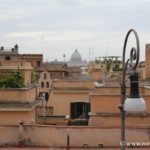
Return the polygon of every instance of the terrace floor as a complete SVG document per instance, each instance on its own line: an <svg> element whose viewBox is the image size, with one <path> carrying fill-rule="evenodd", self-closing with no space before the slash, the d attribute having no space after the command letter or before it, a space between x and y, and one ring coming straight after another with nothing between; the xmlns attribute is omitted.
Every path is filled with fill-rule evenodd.
<svg viewBox="0 0 150 150"><path fill-rule="evenodd" d="M21 148L17 147L6 147L8 148L4 147L0 147L0 150L120 150L120 148L69 148L71 149L64 148L51 148L37 147L36 148L34 147L35 148L31 147L22 147L24 148L20 147ZM126 148L126 150L147 150L150 148L144 148L140 147L142 148L138 147L140 148Z"/></svg>

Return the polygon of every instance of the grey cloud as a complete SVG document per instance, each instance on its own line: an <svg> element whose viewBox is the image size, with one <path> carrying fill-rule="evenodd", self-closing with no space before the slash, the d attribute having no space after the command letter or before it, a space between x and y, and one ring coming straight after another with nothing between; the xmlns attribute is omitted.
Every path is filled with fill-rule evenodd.
<svg viewBox="0 0 150 150"><path fill-rule="evenodd" d="M70 54L69 49L73 50L76 47L83 50L83 55L92 45L92 39L95 38L95 45L94 47L96 55L104 55L104 50L106 46L106 42L109 41L113 54L118 54L118 53L123 42L124 33L131 27L133 27L141 31L141 34L146 35L146 37L142 36L143 40L142 41L146 42L149 37L150 29L149 31L150 21L148 20L149 16L150 2L149 0L110 0L45 0L0 0L0 20L1 28L0 32L1 36L1 45L6 44L14 44L18 42L22 47L21 51L24 52L31 52L33 49L33 52L41 52L40 49L47 49L47 56L52 52L54 53L54 49L67 49L69 54ZM29 51L26 49L30 49Z"/></svg>

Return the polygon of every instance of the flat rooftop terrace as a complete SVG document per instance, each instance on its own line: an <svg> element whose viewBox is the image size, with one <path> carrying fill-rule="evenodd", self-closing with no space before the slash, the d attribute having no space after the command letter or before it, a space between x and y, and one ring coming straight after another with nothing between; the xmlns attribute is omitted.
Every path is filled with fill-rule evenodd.
<svg viewBox="0 0 150 150"><path fill-rule="evenodd" d="M19 147L21 148L17 147L10 147L6 148L0 148L0 150L67 150L67 148L49 148L39 147L41 148L38 147L34 148L36 147L32 148L34 147ZM98 149L103 150L120 150L120 148L69 148L69 150L100 150ZM126 150L147 150L150 148L146 148L140 147L142 148L138 147L140 148L126 148Z"/></svg>

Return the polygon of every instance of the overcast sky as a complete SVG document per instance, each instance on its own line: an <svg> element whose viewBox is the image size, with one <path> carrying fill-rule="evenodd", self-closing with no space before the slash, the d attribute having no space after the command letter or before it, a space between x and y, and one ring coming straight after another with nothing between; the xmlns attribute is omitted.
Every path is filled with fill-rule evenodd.
<svg viewBox="0 0 150 150"><path fill-rule="evenodd" d="M0 0L0 46L5 46L3 47L9 48L13 47L17 43L19 46L19 53L44 53L44 60L48 60L51 61L55 59L63 60L63 54L67 55L66 56L66 60L68 60L76 47L84 59L88 60L100 56L108 56L112 55L121 56L125 36L127 32L130 28L134 28L138 33L140 41L141 48L141 52L140 56L143 60L145 57L145 44L150 42L150 0ZM134 45L134 39L130 37L130 44Z"/></svg>

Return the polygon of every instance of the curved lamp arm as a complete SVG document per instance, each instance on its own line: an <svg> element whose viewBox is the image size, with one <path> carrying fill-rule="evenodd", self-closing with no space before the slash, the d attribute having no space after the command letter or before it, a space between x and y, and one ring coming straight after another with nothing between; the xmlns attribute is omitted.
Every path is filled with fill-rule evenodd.
<svg viewBox="0 0 150 150"><path fill-rule="evenodd" d="M125 38L123 49L123 56L122 60L123 70L123 74L122 79L124 83L125 81L125 76L127 67L129 63L130 60L131 63L130 62L130 67L131 67L135 70L138 64L139 60L140 47L139 40L137 32L133 29L130 29L127 33L126 37ZM131 48L130 55L130 59L129 58L125 64L125 56L126 48L128 40L130 33L134 32L132 33L134 33L136 41L136 48L134 47ZM135 61L135 63L133 66L132 62Z"/></svg>
<svg viewBox="0 0 150 150"><path fill-rule="evenodd" d="M139 60L140 47L139 40L137 32L133 29L130 29L127 34L125 40L123 50L123 59L122 57L123 70L122 78L121 91L122 97L121 102L122 110L136 112L144 111L146 110L146 106L144 100L140 97L139 93L138 82L138 74L136 70ZM131 48L130 53L130 58L125 62L125 56L126 48L129 36L133 31L136 41L136 48L134 47ZM125 79L126 71L129 64L131 69L130 76L130 94L128 98L126 100L126 90Z"/></svg>
<svg viewBox="0 0 150 150"><path fill-rule="evenodd" d="M127 33L127 34L125 38L123 49L123 56L122 60L123 70L122 74L121 91L121 104L119 108L120 109L121 125L121 146L121 150L125 150L125 113L126 111L130 111L135 112L144 111L146 108L144 100L139 96L138 81L138 74L136 70L136 68L138 64L139 60L139 56L140 48L139 40L137 32L133 29L130 29ZM130 54L130 58L125 62L125 56L126 48L129 36L132 31L134 35L136 40L136 48L134 47L131 48ZM131 66L129 67L133 70L132 71L130 74L130 87L131 85L130 91L130 95L126 100L126 90L125 79L126 71L129 64Z"/></svg>

